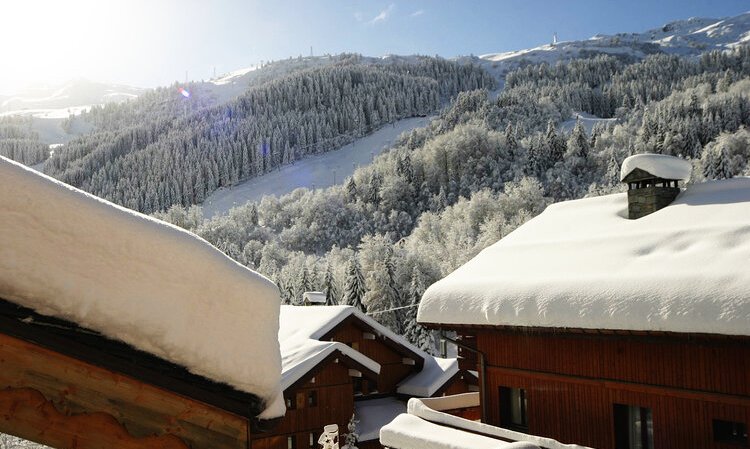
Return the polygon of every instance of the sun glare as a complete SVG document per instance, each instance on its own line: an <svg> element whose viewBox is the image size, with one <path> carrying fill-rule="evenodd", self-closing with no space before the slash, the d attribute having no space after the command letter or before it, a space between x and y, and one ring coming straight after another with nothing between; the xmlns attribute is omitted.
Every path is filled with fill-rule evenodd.
<svg viewBox="0 0 750 449"><path fill-rule="evenodd" d="M31 84L60 82L73 78L99 73L97 68L111 60L129 44L138 29L128 8L118 2L98 1L11 0L2 4L2 18L0 22L0 40L3 44L3 67L0 71L0 92L12 92Z"/></svg>

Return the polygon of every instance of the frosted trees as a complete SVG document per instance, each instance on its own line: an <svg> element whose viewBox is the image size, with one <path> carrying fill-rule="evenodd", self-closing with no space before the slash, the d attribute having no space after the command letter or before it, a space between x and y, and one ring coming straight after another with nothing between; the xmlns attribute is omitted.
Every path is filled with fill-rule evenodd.
<svg viewBox="0 0 750 449"><path fill-rule="evenodd" d="M346 282L343 295L343 303L349 305L353 306L359 309L365 314L367 310L363 303L363 299L365 295L365 283L357 257L352 257L348 264Z"/></svg>

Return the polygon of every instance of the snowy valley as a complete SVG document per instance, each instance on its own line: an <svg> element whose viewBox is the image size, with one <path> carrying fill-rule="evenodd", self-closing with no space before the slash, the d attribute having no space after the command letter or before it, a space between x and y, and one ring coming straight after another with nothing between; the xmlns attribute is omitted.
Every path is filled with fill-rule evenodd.
<svg viewBox="0 0 750 449"><path fill-rule="evenodd" d="M561 40L525 50L460 57L339 54L297 57L256 64L208 79L149 89L82 81L0 98L0 449L39 447L3 434L8 432L64 449L104 447L193 448L532 449L715 447L747 443L750 355L750 279L744 270L750 249L750 18L749 12L722 19L688 18L642 32L597 35L585 40ZM396 9L394 5L362 26L373 28Z"/></svg>

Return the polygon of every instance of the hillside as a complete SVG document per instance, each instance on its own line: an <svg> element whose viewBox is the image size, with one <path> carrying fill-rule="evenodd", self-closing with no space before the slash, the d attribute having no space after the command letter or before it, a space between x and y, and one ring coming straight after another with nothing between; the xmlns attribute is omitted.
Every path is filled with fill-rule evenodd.
<svg viewBox="0 0 750 449"><path fill-rule="evenodd" d="M463 65L436 58L421 57L410 61L379 64L360 63L359 58L354 56L335 64L297 71L253 86L240 96L224 104L216 104L212 91L202 84L153 91L125 104L95 108L80 117L97 127L97 131L72 141L56 151L45 166L45 172L77 187L139 211L151 212L164 209L174 204L199 204L213 191L268 172L307 156L336 149L387 124L406 117L422 116L436 111L444 101L459 92L493 85L493 79L474 65Z"/></svg>
<svg viewBox="0 0 750 449"><path fill-rule="evenodd" d="M622 191L619 181L620 163L630 154L647 152L676 155L690 159L695 167L691 182L750 175L750 46L741 46L727 53L715 51L693 58L658 53L635 62L604 54L559 65L532 65L507 73L505 87L496 98L481 90L461 94L426 127L413 130L367 166L358 168L342 185L313 190L301 188L280 197L270 196L205 221L200 207L175 207L157 216L193 230L231 256L277 281L286 302L296 303L305 290L329 291L340 300L361 294L361 299L371 312L409 306L405 311L379 313L378 319L395 329L414 318L410 307L418 303L425 288L542 211L552 202ZM408 338L428 349L434 342L427 331L413 326ZM365 288L357 291L358 278L364 279Z"/></svg>

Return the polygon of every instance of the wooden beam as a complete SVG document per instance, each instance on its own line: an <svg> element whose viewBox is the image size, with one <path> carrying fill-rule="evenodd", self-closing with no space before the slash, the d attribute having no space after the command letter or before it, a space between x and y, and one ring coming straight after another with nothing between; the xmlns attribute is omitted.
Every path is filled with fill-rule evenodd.
<svg viewBox="0 0 750 449"><path fill-rule="evenodd" d="M86 413L71 415L62 413L38 391L29 388L15 389L8 388L0 390L0 432L11 434L32 441L60 449L74 448L79 449L105 449L109 448L128 449L190 449L185 443L174 435L168 434L153 436L135 437L129 433L127 429L111 415L104 413Z"/></svg>
<svg viewBox="0 0 750 449"><path fill-rule="evenodd" d="M121 439L140 441L148 437L165 437L158 442L180 440L193 449L246 449L250 432L249 419L118 373L82 361L16 338L0 334L0 389L3 393L5 412L0 412L1 431L44 443L60 449L79 449L84 447L119 448ZM89 437L90 429L104 424L105 434L94 433ZM109 445L95 445L106 436L111 438ZM92 446L82 445L92 437ZM23 415L16 416L16 410L25 410ZM40 407L37 415L32 411L36 407ZM39 440L49 434L50 440ZM123 435L120 427L126 431L128 438ZM105 424L108 420L119 426Z"/></svg>

